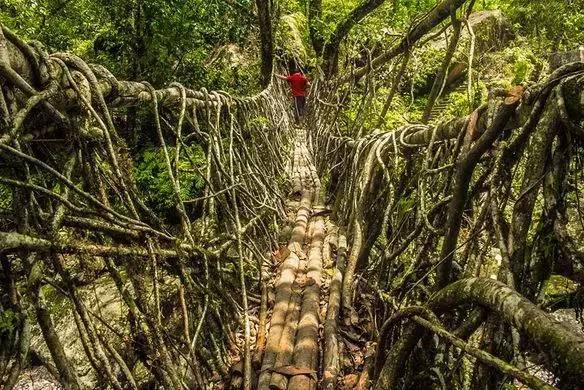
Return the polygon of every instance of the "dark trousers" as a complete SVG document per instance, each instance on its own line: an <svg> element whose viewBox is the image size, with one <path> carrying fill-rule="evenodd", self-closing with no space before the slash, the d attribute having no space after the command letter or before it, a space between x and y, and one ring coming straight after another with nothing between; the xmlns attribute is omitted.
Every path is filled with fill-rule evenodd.
<svg viewBox="0 0 584 390"><path fill-rule="evenodd" d="M297 123L301 121L299 120L305 115L306 97L304 96L294 96L294 113L295 119Z"/></svg>

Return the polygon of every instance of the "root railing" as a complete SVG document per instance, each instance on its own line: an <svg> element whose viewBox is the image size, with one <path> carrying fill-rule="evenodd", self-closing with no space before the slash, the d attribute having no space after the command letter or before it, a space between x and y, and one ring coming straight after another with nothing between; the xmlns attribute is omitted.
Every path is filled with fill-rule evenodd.
<svg viewBox="0 0 584 390"><path fill-rule="evenodd" d="M474 325L472 333L484 323L482 348L491 347L493 339L506 340L513 346L509 359L520 361L532 350L548 356L542 363L557 376L561 387L570 388L584 379L575 367L584 357L580 347L569 348L563 341L568 340L575 346L582 344L582 337L549 318L547 314L529 302L540 295L545 281L553 272L577 282L581 280L579 255L566 226L569 213L580 213L579 206L568 200L577 197L578 185L566 187L566 179L577 178L581 163L583 133L581 128L584 67L580 62L557 69L542 83L527 88L517 87L509 91L492 90L488 102L467 116L435 125L411 124L389 131L365 131L366 136L355 138L341 134L336 121L343 113L352 86L322 83L313 97L308 126L311 149L320 175L328 185L328 192L338 225L347 227L347 239L350 245L342 286L342 315L349 326L355 293L359 288L357 274L372 287L392 298L383 304L394 308L380 314L380 318L388 318L402 308L428 301L432 293L443 288L461 293L462 278L477 276L495 262L500 282L491 285L490 296L512 295L526 303L538 320L527 319L520 325L509 307L486 303L487 297L479 298L478 306L487 306L492 314ZM461 361L462 355L446 348L447 357L436 358L439 349L415 345L421 334L405 320L403 326L395 328L376 356L383 363L375 374L376 388L391 388L413 380L410 365L417 366L415 384L438 380L436 370L454 370L447 362ZM478 359L478 368L483 364L499 369L488 373L501 372L538 388L550 388L523 369L514 368L495 356L465 346L433 318L413 321L432 332ZM444 324L459 326L472 317L472 311L436 311ZM529 229L535 229L537 237L547 233L554 243L552 252L543 253L542 243L528 238ZM521 341L510 333L501 333L505 323L518 330ZM539 330L544 328L553 341L542 342ZM501 257L499 263L493 260L490 248L496 248ZM473 381L488 380L475 372ZM536 201L544 205L543 212L534 207ZM447 380L455 381L456 373L450 372ZM501 354L501 343L491 351ZM520 371L527 375L521 378L515 375ZM532 220L540 221L533 227Z"/></svg>
<svg viewBox="0 0 584 390"><path fill-rule="evenodd" d="M49 54L37 43L27 44L4 27L0 35L0 73L2 88L0 95L0 187L2 195L0 240L2 311L14 313L15 325L1 341L0 378L7 378L3 388L12 389L30 351L30 325L41 332L60 382L68 389L86 388L93 380L117 389L136 388L144 379L134 377L138 364L145 372L146 381L159 383L166 388L203 388L213 373L227 373L227 348L241 349L243 388L251 388L251 352L253 339L249 300L256 297L249 290L259 282L266 251L277 238L273 225L284 215L285 178L294 137L284 86L274 83L254 97L238 98L219 91L193 90L176 83L164 89L156 89L146 82L119 81L103 67L90 65L70 53ZM169 211L154 210L136 180L136 156L123 134L127 107L139 108L137 120L160 152L161 167L170 187ZM55 300L71 310L91 372L82 379L65 346L71 341L62 339L56 329L59 318L52 313ZM87 302L88 285L109 285L114 300L119 300L120 316L104 317ZM189 196L193 176L203 183L204 192L192 200ZM240 328L242 339L230 339Z"/></svg>

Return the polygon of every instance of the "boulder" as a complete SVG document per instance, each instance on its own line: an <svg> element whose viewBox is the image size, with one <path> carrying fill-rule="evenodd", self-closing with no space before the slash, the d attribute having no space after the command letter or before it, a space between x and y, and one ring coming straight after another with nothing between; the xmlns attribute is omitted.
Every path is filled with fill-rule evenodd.
<svg viewBox="0 0 584 390"><path fill-rule="evenodd" d="M569 51L551 53L548 59L551 72L552 71L566 64L574 62L584 62L584 45L582 45L577 49Z"/></svg>
<svg viewBox="0 0 584 390"><path fill-rule="evenodd" d="M475 36L475 62L480 59L480 54L501 50L514 36L512 25L500 10L477 11L470 15L468 22ZM443 32L430 42L427 46L420 50L419 55L422 66L411 73L416 74L414 78L416 94L424 94L429 92L436 74L441 66L444 53L446 52L449 41ZM457 50L453 59L447 77L445 87L448 91L450 86L458 81L466 72L470 39L468 28L463 24ZM452 34L452 27L447 27L446 32L448 39Z"/></svg>

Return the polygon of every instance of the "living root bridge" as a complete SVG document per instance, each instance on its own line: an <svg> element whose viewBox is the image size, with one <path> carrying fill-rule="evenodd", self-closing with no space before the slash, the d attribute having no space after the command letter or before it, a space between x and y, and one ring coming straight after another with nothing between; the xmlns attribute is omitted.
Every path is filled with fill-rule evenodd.
<svg viewBox="0 0 584 390"><path fill-rule="evenodd" d="M239 99L220 91L193 90L175 83L159 90L145 83L120 81L103 68L66 53L49 54L36 44L27 44L5 28L0 29L0 191L0 249L2 309L15 313L15 325L1 341L0 378L7 378L4 389L14 388L31 348L31 327L39 327L48 351L36 351L67 390L99 382L118 390L143 386L206 388L214 375L228 376L228 350L238 352L242 374L232 380L246 390L252 388L252 349L256 338L259 388L315 388L322 372L324 387L334 388L340 375L339 312L348 327L360 307L353 302L364 285L378 293L369 308L373 327L361 336L379 342L376 369L360 376L373 379L377 388L416 387L501 388L509 375L535 388L550 388L530 372L532 356L546 356L541 362L554 376L555 384L566 389L579 388L584 381L582 336L555 320L535 304L553 274L582 285L584 272L572 218L580 213L584 104L584 64L565 65L534 85L490 92L488 101L465 116L435 126L412 124L390 131L366 129L360 121L340 135L338 121L355 86L355 77L367 76L367 86L375 85L376 70L393 59L404 64L412 46L466 3L460 0L443 0L414 24L397 44L348 77L315 84L306 133L292 129L288 99L282 84L271 83L258 95ZM157 145L171 192L172 214L154 210L136 179L133 150L118 127L130 106L144 109L136 118ZM273 227L286 215L286 176L292 177L292 192L302 195L287 253L279 267L271 326L266 334L268 295L266 255L277 240ZM334 276L324 330L325 348L318 345L322 270L324 232L319 174L341 230ZM87 298L98 283L109 286L122 314L114 319L97 312ZM60 334L59 320L75 323L77 346L87 365L71 360L69 339ZM184 171L195 174L204 184L202 193L188 200ZM73 320L56 316L48 292L71 311ZM358 120L367 112L377 88L366 88ZM260 301L259 327L252 326L250 301ZM478 330L484 336L478 348L467 341ZM470 385L465 353L475 357ZM198 159L191 150L195 143L204 150ZM493 268L497 281L480 277ZM500 264L492 264L493 247L501 257ZM258 298L249 288L258 285L263 295ZM324 353L323 371L318 365L321 348Z"/></svg>

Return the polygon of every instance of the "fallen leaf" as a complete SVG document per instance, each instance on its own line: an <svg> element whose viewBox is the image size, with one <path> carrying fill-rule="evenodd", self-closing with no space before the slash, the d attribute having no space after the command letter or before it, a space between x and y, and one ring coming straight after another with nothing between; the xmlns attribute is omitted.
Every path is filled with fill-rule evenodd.
<svg viewBox="0 0 584 390"><path fill-rule="evenodd" d="M289 256L290 252L290 250L285 246L280 246L276 251L272 252L272 254L278 264L282 262Z"/></svg>
<svg viewBox="0 0 584 390"><path fill-rule="evenodd" d="M356 390L368 389L370 388L369 384L370 380L369 379L369 375L367 370L364 370L360 377L356 386Z"/></svg>
<svg viewBox="0 0 584 390"><path fill-rule="evenodd" d="M358 352L354 352L352 355L352 356L354 367L362 367L364 363L364 357L362 352L360 351Z"/></svg>
<svg viewBox="0 0 584 390"><path fill-rule="evenodd" d="M333 372L332 374L329 370L325 370L323 373L323 381L326 380L332 379L334 377Z"/></svg>
<svg viewBox="0 0 584 390"><path fill-rule="evenodd" d="M360 351L361 348L355 344L350 341L346 339L343 340L349 351L352 352ZM346 335L346 332L342 332L345 333Z"/></svg>
<svg viewBox="0 0 584 390"><path fill-rule="evenodd" d="M352 389L355 387L358 381L358 375L354 374L349 374L344 376L343 381L343 388L347 390Z"/></svg>
<svg viewBox="0 0 584 390"><path fill-rule="evenodd" d="M504 101L504 103L508 105L513 104L520 100L522 96L524 91L524 87L520 85L517 85L513 87L507 92L507 95Z"/></svg>
<svg viewBox="0 0 584 390"><path fill-rule="evenodd" d="M368 358L374 356L376 352L377 342L372 341L368 341L366 344L365 351L365 357Z"/></svg>
<svg viewBox="0 0 584 390"><path fill-rule="evenodd" d="M297 255L299 259L303 260L307 259L307 257L305 253L303 252L302 247L299 243L295 242L290 246L292 247L291 250L293 252Z"/></svg>
<svg viewBox="0 0 584 390"><path fill-rule="evenodd" d="M317 381L316 375L316 371L311 369L299 367L292 365L287 365L285 366L277 367L272 369L271 371L287 376L306 375L311 377Z"/></svg>

